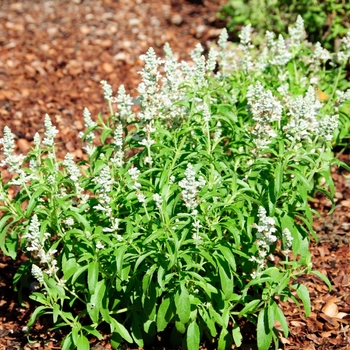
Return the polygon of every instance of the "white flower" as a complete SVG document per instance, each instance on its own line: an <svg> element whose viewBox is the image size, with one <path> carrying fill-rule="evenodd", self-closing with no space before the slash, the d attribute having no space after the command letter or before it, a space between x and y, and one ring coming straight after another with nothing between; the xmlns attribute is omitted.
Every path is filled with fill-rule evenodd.
<svg viewBox="0 0 350 350"><path fill-rule="evenodd" d="M71 217L70 217L65 220L65 224L69 226L73 226L74 224L74 219Z"/></svg>
<svg viewBox="0 0 350 350"><path fill-rule="evenodd" d="M31 270L31 272L35 279L36 278L41 284L44 280L43 273L41 269L37 265L33 264Z"/></svg>
<svg viewBox="0 0 350 350"><path fill-rule="evenodd" d="M55 138L58 131L55 126L53 126L50 118L48 114L46 114L44 123L46 130L44 134L46 136L43 141L43 144L50 147L51 146L54 144L54 138Z"/></svg>
<svg viewBox="0 0 350 350"><path fill-rule="evenodd" d="M19 172L22 161L25 158L21 155L17 156L13 155L14 147L14 136L11 131L6 125L4 128L4 134L3 138L0 139L0 144L3 144L3 148L5 159L0 164L2 166L6 165L10 168L7 169L12 172Z"/></svg>
<svg viewBox="0 0 350 350"><path fill-rule="evenodd" d="M137 198L140 203L141 203L145 202L146 198L146 196L144 194L140 193L136 193Z"/></svg>
<svg viewBox="0 0 350 350"><path fill-rule="evenodd" d="M193 210L193 209L197 207L198 203L197 202L197 195L199 191L199 188L204 186L205 184L205 180L201 176L198 181L196 181L195 176L196 174L191 163L188 163L187 168L185 172L185 178L183 179L179 182L179 186L183 189L182 194L182 199L184 200L186 207L187 207Z"/></svg>
<svg viewBox="0 0 350 350"><path fill-rule="evenodd" d="M63 165L67 167L67 170L69 174L69 178L74 182L76 182L78 181L81 174L79 169L75 163L73 157L70 153L67 153L63 162Z"/></svg>
<svg viewBox="0 0 350 350"><path fill-rule="evenodd" d="M140 170L139 170L135 167L131 167L128 171L129 174L133 180L137 180L139 175L140 175Z"/></svg>
<svg viewBox="0 0 350 350"><path fill-rule="evenodd" d="M103 250L105 246L99 241L98 241L96 245L96 249L101 250L102 248Z"/></svg>
<svg viewBox="0 0 350 350"><path fill-rule="evenodd" d="M92 120L91 118L91 114L89 110L85 107L83 111L84 123L84 124L87 129L97 126L97 123Z"/></svg>
<svg viewBox="0 0 350 350"><path fill-rule="evenodd" d="M292 244L293 238L289 229L287 228L285 228L282 232L283 237L285 238L286 244L286 250L289 250L291 248Z"/></svg>
<svg viewBox="0 0 350 350"><path fill-rule="evenodd" d="M108 82L104 80L101 80L100 82L102 85L104 96L105 100L112 102L113 98L112 99L113 93L112 88L110 84L106 83Z"/></svg>
<svg viewBox="0 0 350 350"><path fill-rule="evenodd" d="M156 205L158 209L160 209L163 202L163 198L157 193L154 193L152 197L155 202Z"/></svg>
<svg viewBox="0 0 350 350"><path fill-rule="evenodd" d="M121 124L118 124L114 133L114 142L115 146L120 147L124 146L123 145L123 129Z"/></svg>

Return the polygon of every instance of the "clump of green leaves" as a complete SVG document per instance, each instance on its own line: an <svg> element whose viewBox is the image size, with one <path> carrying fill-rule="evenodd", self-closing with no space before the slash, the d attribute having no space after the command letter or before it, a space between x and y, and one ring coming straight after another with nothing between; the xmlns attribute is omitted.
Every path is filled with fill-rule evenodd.
<svg viewBox="0 0 350 350"><path fill-rule="evenodd" d="M307 288L296 280L303 273L314 273L329 284L325 276L312 269L309 245L310 234L316 236L312 228L312 211L308 205L309 195L320 190L333 200L334 190L329 167L340 163L332 154L332 143L349 136L349 121L341 106L350 96L350 92L339 90L344 67L350 55L349 43L344 40L344 48L334 56L319 46L311 47L305 44L303 22L299 18L288 46L283 38L268 34L264 47L256 48L251 44L250 25L242 29L239 47L227 43L227 31L223 31L216 47L211 48L206 59L200 44L191 53L193 64L176 61L169 45L165 45L165 59L159 59L151 48L142 58L145 62L138 98L134 100L120 87L116 97L107 81L102 81L104 96L110 107L110 116L94 121L88 109L83 110L86 130L81 136L86 156L77 163L70 153L63 159L57 159L55 144L56 128L46 114L44 139L36 133L33 148L23 159L14 153L14 138L9 128L5 127L2 142L4 153L3 165L14 174L13 180L1 183L0 249L15 260L18 247L29 257L16 276L17 281L25 281L32 274L40 288L30 296L38 304L29 322L28 331L40 315L51 314L56 328L68 327L62 349L89 349L89 336L101 337L100 324L109 324L111 345L117 349L122 342L134 343L142 347L153 343L157 333L169 330L172 347L186 345L189 350L196 350L203 339L218 341L218 350L243 343L239 322L243 317L256 325L258 349L268 349L272 341L278 349L279 337L288 335L288 324L278 301L291 299L299 306L301 301L308 316L311 308ZM325 103L318 101L314 86L328 81L324 65L326 61L333 63L333 85L326 85L330 99ZM133 112L133 101L139 102L139 112ZM281 326L282 334L275 326L275 321Z"/></svg>

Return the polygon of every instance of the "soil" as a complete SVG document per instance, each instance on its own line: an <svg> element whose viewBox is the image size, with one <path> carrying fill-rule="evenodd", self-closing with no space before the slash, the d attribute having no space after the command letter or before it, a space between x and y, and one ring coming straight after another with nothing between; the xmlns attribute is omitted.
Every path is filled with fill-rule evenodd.
<svg viewBox="0 0 350 350"><path fill-rule="evenodd" d="M128 93L135 97L140 78L137 72L142 69L142 61L138 58L152 46L158 55L162 55L162 47L167 41L180 59L188 60L190 52L199 41L205 48L212 41L216 41L224 23L217 19L216 13L226 0L25 0L18 2L10 0L0 0L0 130L7 124L16 136L19 152L26 153L35 133L44 131L44 114L49 114L58 129L59 154L63 157L68 152L73 153L78 160L82 156L78 134L84 127L82 113L84 107L88 107L93 116L109 111L104 101L100 81L107 80L115 91L123 83ZM309 318L304 317L303 310L290 303L281 303L290 326L290 336L280 345L285 349L350 349L350 245L350 180L342 169L332 169L336 188L336 210L329 216L330 201L319 195L311 203L321 216L315 219L314 227L320 241L312 243L313 268L323 272L331 281L332 291L315 275L305 276L302 280L309 290L312 302L312 312ZM62 336L50 330L44 322L37 324L32 335L34 343L30 344L25 334L25 327L32 311L27 301L24 306L20 304L12 286L12 278L21 260L14 261L0 254L0 349L60 349L59 342ZM254 330L250 325L243 327L247 341L240 349L254 349ZM111 349L107 334L103 341L91 340L94 349ZM342 160L350 164L349 155L342 155Z"/></svg>

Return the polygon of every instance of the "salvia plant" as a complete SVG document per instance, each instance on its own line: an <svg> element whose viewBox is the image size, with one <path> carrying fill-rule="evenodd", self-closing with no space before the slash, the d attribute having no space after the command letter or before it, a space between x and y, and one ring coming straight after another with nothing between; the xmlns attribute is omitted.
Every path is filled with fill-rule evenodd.
<svg viewBox="0 0 350 350"><path fill-rule="evenodd" d="M300 16L287 39L267 31L264 45L258 48L251 44L251 26L242 28L238 47L228 43L225 29L205 59L200 43L191 53L193 63L179 62L166 43L164 59L158 58L151 47L142 58L145 62L136 99L130 98L122 85L115 96L107 81L100 82L110 110L108 118L101 115L95 121L86 107L83 113L86 131L80 135L85 153L84 159L77 162L69 152L63 159L58 159L55 142L58 131L46 114L44 135L35 134L32 150L25 156L15 154L14 134L5 126L1 142L3 149L2 166L14 176L0 185L1 206L0 245L2 252L15 259L19 250L28 257L14 277L18 290L31 282L32 290L30 297L37 305L28 323L28 332L39 317L51 314L54 329L61 329L65 336L61 349L88 349L91 337L101 338L107 324L111 344L115 349L124 343L136 343L140 348L153 343L157 334L167 334L173 347L185 346L190 350L198 349L201 342L216 342L219 350L242 345L241 320L247 320L256 326L258 349L268 349L272 342L277 350L281 338L288 336L288 324L279 302L287 300L303 307L307 316L311 308L308 290L298 277L306 273L314 273L331 287L326 277L312 269L309 242L312 235L317 239L312 227L312 210L308 205L308 198L320 190L333 201L334 187L330 174L331 165L341 165L331 148L349 136L349 117L346 112L346 102L350 97L344 78L344 68L350 57L350 31L337 54L332 54L320 46L307 44L303 21ZM329 100L317 98L316 87L326 91ZM325 64L333 68L326 71Z"/></svg>

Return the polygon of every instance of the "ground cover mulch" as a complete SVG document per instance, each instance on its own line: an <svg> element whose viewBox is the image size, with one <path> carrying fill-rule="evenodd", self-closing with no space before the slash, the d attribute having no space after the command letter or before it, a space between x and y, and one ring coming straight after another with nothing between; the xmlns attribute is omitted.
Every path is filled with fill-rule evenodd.
<svg viewBox="0 0 350 350"><path fill-rule="evenodd" d="M175 54L184 60L190 59L188 54L199 41L205 47L212 41L216 41L223 25L215 15L225 0L95 0L26 0L20 1L0 0L0 130L7 124L16 136L19 152L26 154L35 132L44 133L44 115L48 113L58 129L59 154L62 159L67 152L73 153L78 160L82 155L80 141L76 134L84 128L82 113L84 107L88 107L94 117L100 112L108 114L108 108L103 98L100 80L107 80L116 92L120 85L124 84L128 93L134 96L141 77L136 73L142 69L142 62L139 58L151 45L160 56L164 43L169 42ZM302 280L309 290L312 302L312 314L307 320L303 315L303 311L290 303L284 303L283 308L290 326L290 337L282 340L281 349L350 349L350 251L349 247L350 207L350 180L341 169L332 169L336 187L336 209L332 215L327 215L331 206L329 200L318 195L310 204L321 214L314 224L320 242L312 244L313 266L329 277L333 288L332 292L315 276L305 276ZM0 349L60 349L59 342L62 335L50 331L44 319L38 323L33 331L34 344L29 344L26 338L24 328L32 311L29 306L21 306L12 288L12 277L22 258L15 261L0 255ZM254 329L248 325L243 327L247 341L240 349L254 349ZM104 341L92 340L93 349L110 349L107 333ZM342 155L342 160L350 164L349 155ZM157 348L163 348L167 345L160 340ZM203 344L203 347L215 348L215 345Z"/></svg>

